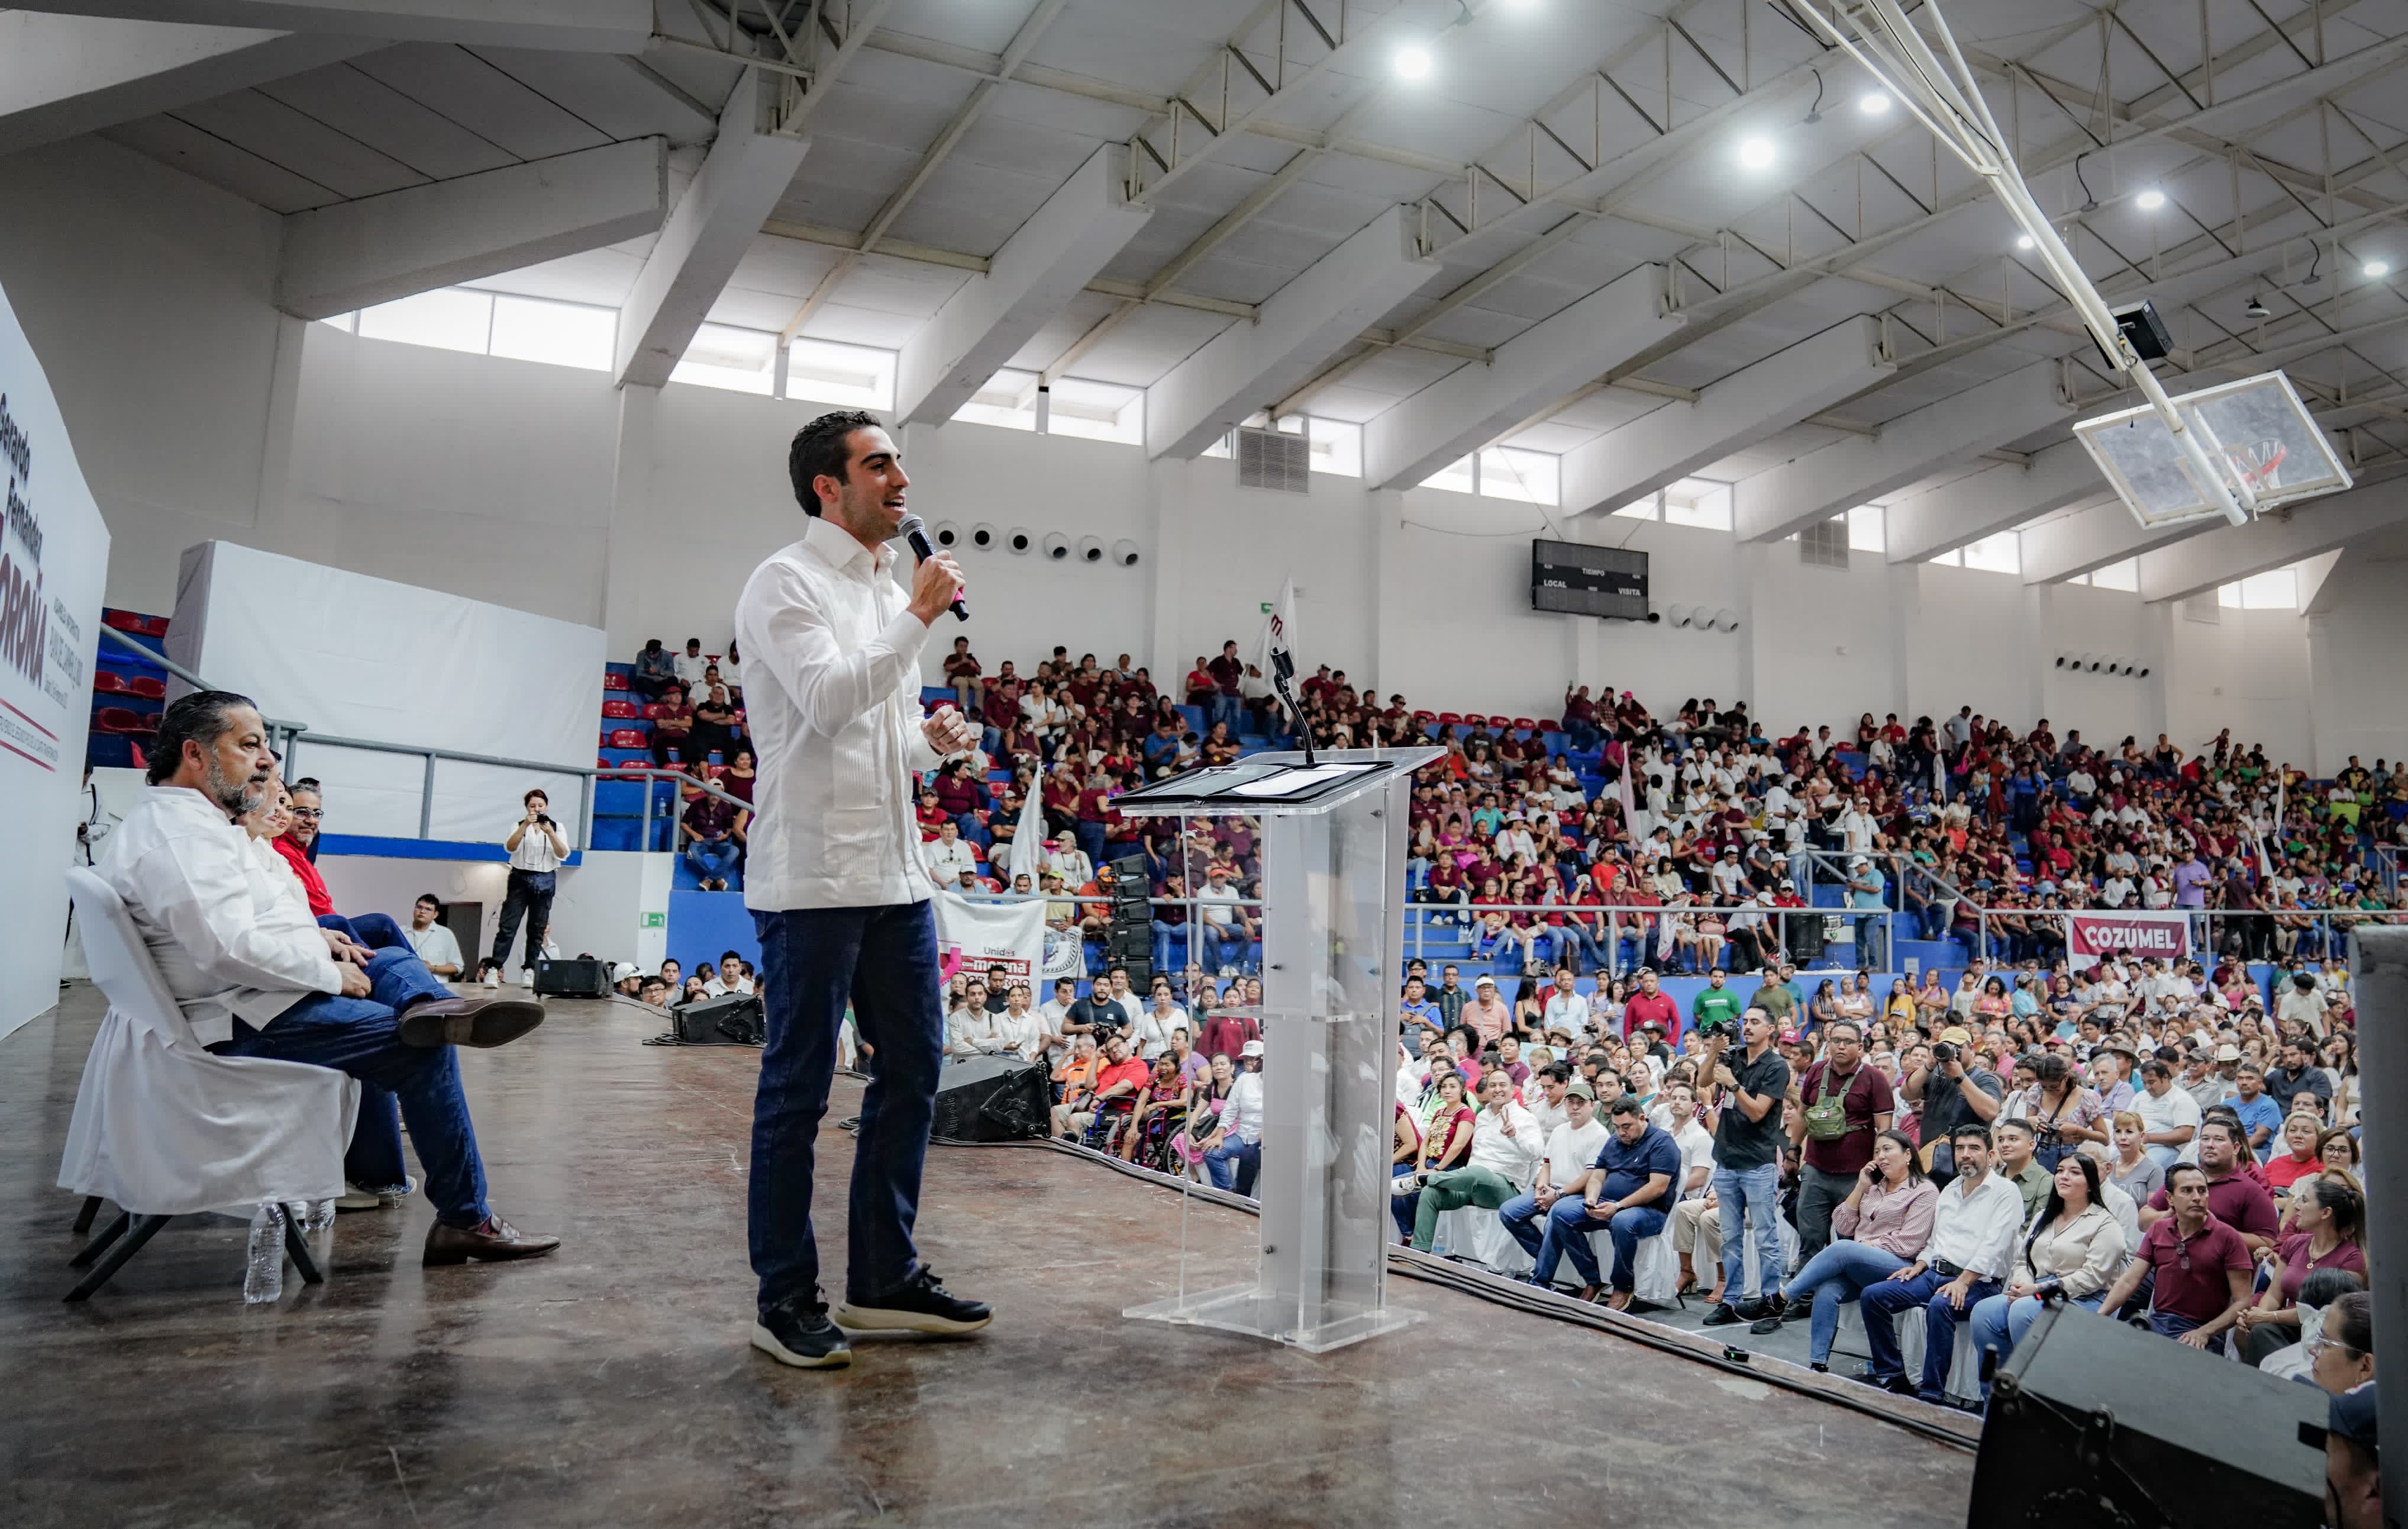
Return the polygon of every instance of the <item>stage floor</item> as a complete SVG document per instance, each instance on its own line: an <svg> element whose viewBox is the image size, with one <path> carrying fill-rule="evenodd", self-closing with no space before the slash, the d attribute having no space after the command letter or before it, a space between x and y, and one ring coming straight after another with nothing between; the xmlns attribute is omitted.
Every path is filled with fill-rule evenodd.
<svg viewBox="0 0 2408 1529"><path fill-rule="evenodd" d="M1973 1457L1871 1417L1632 1343L1412 1280L1392 1280L1392 1300L1428 1314L1408 1332L1317 1357L1223 1335L1123 1322L1121 1308L1171 1293L1181 1222L1176 1193L1043 1149L935 1149L920 1222L924 1254L955 1290L996 1304L996 1326L968 1343L863 1340L848 1372L793 1372L751 1350L743 1201L754 1055L746 1050L645 1049L660 1022L619 1005L555 1001L550 1023L516 1047L462 1057L496 1208L523 1227L560 1233L562 1251L530 1265L421 1269L425 1203L338 1218L325 1284L256 1309L240 1302L244 1226L227 1218L172 1223L88 1306L64 1306L76 1201L51 1186L99 996L78 983L57 1009L0 1044L0 1518L13 1525L185 1523L616 1525L633 1523L1480 1524L1668 1523L1738 1514L1790 1527L1960 1524ZM1231 1283L1250 1274L1256 1233L1245 1213L1197 1203L1191 1284ZM840 1207L854 1085L840 1081L820 1177ZM824 1265L842 1269L841 1217L822 1235Z"/></svg>

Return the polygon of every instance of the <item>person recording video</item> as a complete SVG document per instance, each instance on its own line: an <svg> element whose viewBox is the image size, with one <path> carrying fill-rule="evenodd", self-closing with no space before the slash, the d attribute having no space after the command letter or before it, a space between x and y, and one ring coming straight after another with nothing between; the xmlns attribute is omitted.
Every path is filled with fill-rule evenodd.
<svg viewBox="0 0 2408 1529"><path fill-rule="evenodd" d="M523 797L523 816L505 841L510 867L491 959L498 972L504 971L523 918L527 922L528 941L523 967L523 984L533 985L533 966L544 950L557 871L568 853L566 839L556 822L547 815L548 797L540 788L528 790Z"/></svg>

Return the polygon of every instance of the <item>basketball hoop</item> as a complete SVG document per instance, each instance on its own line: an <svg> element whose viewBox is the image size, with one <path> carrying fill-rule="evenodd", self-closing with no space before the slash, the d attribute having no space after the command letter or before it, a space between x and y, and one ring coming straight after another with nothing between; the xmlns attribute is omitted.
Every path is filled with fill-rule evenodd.
<svg viewBox="0 0 2408 1529"><path fill-rule="evenodd" d="M2352 486L2352 479L2284 374L2273 372L2170 399L2190 436L2204 446L2214 470L2203 476L2153 407L2142 406L2077 423L2074 433L2142 524L2158 528L2222 512L2218 490L2263 510Z"/></svg>

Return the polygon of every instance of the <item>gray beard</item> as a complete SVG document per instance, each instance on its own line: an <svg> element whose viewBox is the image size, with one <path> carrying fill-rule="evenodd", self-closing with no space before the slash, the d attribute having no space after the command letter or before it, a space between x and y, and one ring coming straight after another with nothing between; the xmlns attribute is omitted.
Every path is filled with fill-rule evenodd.
<svg viewBox="0 0 2408 1529"><path fill-rule="evenodd" d="M231 817L242 817L256 809L264 797L264 781L234 782L226 777L213 758L209 758L205 766L205 790L209 798Z"/></svg>

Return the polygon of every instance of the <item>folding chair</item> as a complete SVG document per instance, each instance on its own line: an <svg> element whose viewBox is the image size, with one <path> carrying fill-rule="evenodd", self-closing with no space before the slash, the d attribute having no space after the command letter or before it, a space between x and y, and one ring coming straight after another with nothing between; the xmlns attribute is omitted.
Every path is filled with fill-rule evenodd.
<svg viewBox="0 0 2408 1529"><path fill-rule="evenodd" d="M103 1198L118 1205L121 1215L70 1260L70 1267L91 1270L64 1298L81 1302L102 1287L173 1217L211 1210L249 1216L261 1202L313 1202L337 1198L344 1192L343 1159L358 1108L359 1084L336 1069L278 1060L215 1056L201 1046L151 959L123 903L104 879L86 868L65 870L90 972L110 1004L86 1062L62 1161L59 1186L86 1197L74 1226L87 1231ZM300 1232L287 1218L284 1243L305 1283L323 1282Z"/></svg>

